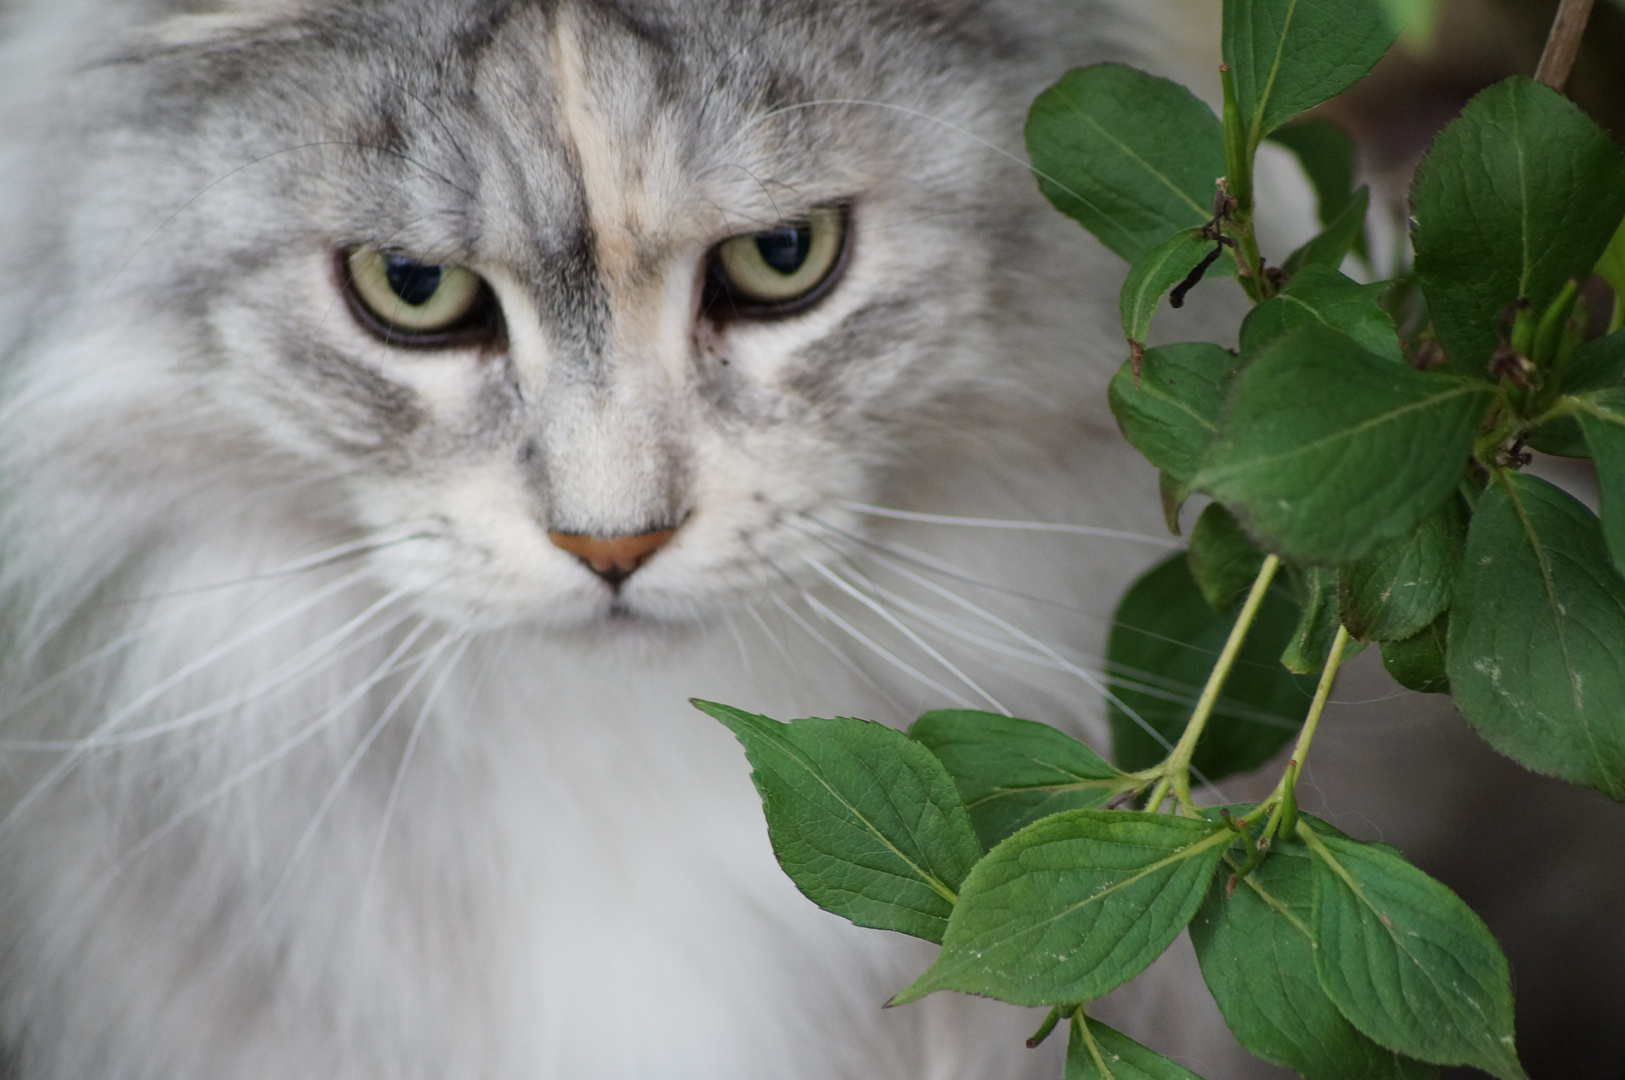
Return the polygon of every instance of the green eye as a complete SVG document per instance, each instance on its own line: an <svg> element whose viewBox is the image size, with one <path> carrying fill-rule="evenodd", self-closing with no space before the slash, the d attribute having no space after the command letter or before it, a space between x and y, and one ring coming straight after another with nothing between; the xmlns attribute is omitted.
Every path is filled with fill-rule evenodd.
<svg viewBox="0 0 1625 1080"><path fill-rule="evenodd" d="M712 276L715 287L706 308L714 314L777 315L800 310L821 296L841 264L846 244L846 214L839 208L821 208L802 219L782 223L773 229L731 237L714 250ZM714 311L717 301L734 305L731 310Z"/></svg>
<svg viewBox="0 0 1625 1080"><path fill-rule="evenodd" d="M363 246L351 250L344 260L351 302L363 324L393 344L442 345L463 343L466 331L490 331L493 302L482 278L462 267L421 263L403 256Z"/></svg>

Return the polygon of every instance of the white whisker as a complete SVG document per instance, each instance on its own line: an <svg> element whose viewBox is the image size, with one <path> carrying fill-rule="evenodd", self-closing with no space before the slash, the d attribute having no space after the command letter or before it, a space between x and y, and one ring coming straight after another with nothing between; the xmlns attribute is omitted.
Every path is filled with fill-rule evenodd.
<svg viewBox="0 0 1625 1080"><path fill-rule="evenodd" d="M963 527L1066 534L1127 541L1172 550L1182 550L1186 545L1175 539L1091 526L1060 523L961 517L890 509L853 502L841 502L843 508L871 516L898 520Z"/></svg>
<svg viewBox="0 0 1625 1080"><path fill-rule="evenodd" d="M173 831L281 760L325 730L376 686L405 666L419 660L414 656L400 664L403 649L398 647L363 680L336 703L326 707L319 717L251 765L241 770L182 807L136 842L79 897L80 906L92 904L132 866ZM227 956L218 959L216 970L221 971L237 950L232 948ZM47 942L47 950L55 948L54 942ZM63 926L71 925L71 920L63 920Z"/></svg>
<svg viewBox="0 0 1625 1080"><path fill-rule="evenodd" d="M1055 649L996 615L885 557L871 553L871 558L907 579L1001 629L1047 656L1116 706L1167 750L1172 751L1172 743L1124 702L1098 677L1068 660Z"/></svg>
<svg viewBox="0 0 1625 1080"><path fill-rule="evenodd" d="M378 737L430 669L433 663L455 639L447 637L425 652L416 669L386 706L358 743L329 787L287 860L277 881L263 901L255 923L256 930L265 921L290 882L293 872L315 839L319 828L350 778ZM403 653L427 631L429 624L425 618L400 644L385 665L391 667L393 658Z"/></svg>
<svg viewBox="0 0 1625 1080"><path fill-rule="evenodd" d="M380 868L388 830L397 806L407 772L434 705L453 672L473 642L473 636L466 631L458 636L457 646L426 694L422 705L413 723L380 817L380 822L358 904L358 911L364 913L373 883Z"/></svg>
<svg viewBox="0 0 1625 1080"><path fill-rule="evenodd" d="M336 702L326 707L319 717L251 765L239 771L185 806L131 847L109 873L109 877L116 877L161 839L187 820L281 760L333 724L352 706L364 698L372 689L408 664L418 661L416 655L403 662L400 657L411 642L404 642L362 680Z"/></svg>
<svg viewBox="0 0 1625 1080"><path fill-rule="evenodd" d="M0 740L0 751L60 751L104 749L132 745L196 726L280 689L300 676L317 675L390 632L413 616L410 610L354 639L349 636L394 601L386 597L340 627L308 645L259 679L226 697L177 717L141 728L72 740Z"/></svg>
<svg viewBox="0 0 1625 1080"><path fill-rule="evenodd" d="M792 671L797 670L797 663L793 655L779 638L771 629L754 604L746 603L744 608L762 632L765 639L770 642L776 651Z"/></svg>
<svg viewBox="0 0 1625 1080"><path fill-rule="evenodd" d="M938 651L927 643L881 605L833 571L814 560L808 558L804 560L810 567L837 587L873 611L895 628L940 665L952 674L997 711L1005 715L1013 715L1002 704Z"/></svg>
<svg viewBox="0 0 1625 1080"><path fill-rule="evenodd" d="M747 644L731 611L723 607L722 612L724 623L735 642L740 655L742 668L747 676L754 674L753 664Z"/></svg>
<svg viewBox="0 0 1625 1080"><path fill-rule="evenodd" d="M801 591L802 598L813 610L897 668L948 699L960 708L972 708L970 701L907 663L860 631L826 605L806 591Z"/></svg>
<svg viewBox="0 0 1625 1080"><path fill-rule="evenodd" d="M88 653L44 679L12 702L6 710L0 713L0 724L7 722L33 702L96 663L146 638L156 630L194 615L219 601L219 597L208 597L194 604L164 614L129 631ZM368 575L366 570L356 570L330 583L330 587L346 587L359 583Z"/></svg>
<svg viewBox="0 0 1625 1080"><path fill-rule="evenodd" d="M0 824L0 837L4 837L37 801L71 771L97 739L105 736L123 721L187 678L269 630L299 616L351 583L351 575L316 590L276 616L264 621L251 630L206 653L146 690L132 702L114 711L78 746L63 756L13 807ZM373 606L376 610L407 593L407 589L397 589Z"/></svg>
<svg viewBox="0 0 1625 1080"><path fill-rule="evenodd" d="M794 611L782 597L775 595L771 598L777 607L851 672L868 688L881 696L900 718L908 717L908 710L842 650L818 631L798 613Z"/></svg>

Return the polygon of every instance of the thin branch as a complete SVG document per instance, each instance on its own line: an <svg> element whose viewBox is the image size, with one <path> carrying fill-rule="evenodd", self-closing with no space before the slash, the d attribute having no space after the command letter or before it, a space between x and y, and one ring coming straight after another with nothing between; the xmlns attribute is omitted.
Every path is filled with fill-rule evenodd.
<svg viewBox="0 0 1625 1080"><path fill-rule="evenodd" d="M1558 91L1563 90L1576 59L1580 45L1593 5L1593 0L1562 0L1551 29L1534 77L1538 81Z"/></svg>

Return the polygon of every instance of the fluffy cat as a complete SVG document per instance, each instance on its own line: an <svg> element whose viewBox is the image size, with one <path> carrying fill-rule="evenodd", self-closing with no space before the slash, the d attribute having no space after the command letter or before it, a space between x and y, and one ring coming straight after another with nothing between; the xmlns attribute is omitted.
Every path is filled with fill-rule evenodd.
<svg viewBox="0 0 1625 1080"><path fill-rule="evenodd" d="M944 703L1004 708L1084 730L1098 702L1089 663L1120 587L1159 550L1153 479L1114 433L1101 389L1115 363L1114 262L1041 203L1019 158L1019 123L1033 94L1067 67L1121 55L1132 28L1104 4L1026 0L214 0L33 0L0 7L5 267L0 326L0 1038L22 1080L733 1078L977 1080L1056 1076L1055 1047L1021 1048L1036 1019L1019 1009L947 995L881 1012L930 950L817 912L777 870L738 745L684 702L699 695L783 715L846 713L899 722ZM1217 1078L1234 1058L1186 969L1132 990L1117 1014L1165 1024L1160 1043ZM1087 522L1086 536L978 527L990 517Z"/></svg>
<svg viewBox="0 0 1625 1080"><path fill-rule="evenodd" d="M4 85L8 272L0 397L0 604L4 614L0 1031L26 1080L296 1077L1005 1077L1054 1074L1054 1053L1020 1048L1033 1019L1018 1009L946 997L906 1011L877 1008L923 961L919 948L823 915L797 895L773 863L739 748L684 700L698 694L785 714L837 711L893 719L951 700L1075 718L1060 689L955 644L1008 635L928 591L964 577L1049 598L1024 631L1071 650L1098 634L1065 605L1102 613L1134 565L1114 542L1065 548L873 515L865 505L1154 526L1118 504L1127 460L1097 403L1115 351L1099 297L1078 286L1102 258L1038 200L1018 158L1020 118L1033 93L1067 66L1106 56L1111 23L1102 7L928 0L683 3L674 0L40 3L8 7Z"/></svg>

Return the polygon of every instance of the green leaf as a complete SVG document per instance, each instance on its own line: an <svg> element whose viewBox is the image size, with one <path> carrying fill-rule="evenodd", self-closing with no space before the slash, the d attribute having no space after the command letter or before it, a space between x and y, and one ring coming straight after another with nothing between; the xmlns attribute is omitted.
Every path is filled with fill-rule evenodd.
<svg viewBox="0 0 1625 1080"><path fill-rule="evenodd" d="M1562 373L1559 389L1564 394L1580 394L1588 391L1618 388L1625 382L1625 331L1616 331L1609 335L1583 343L1571 356ZM1528 445L1544 453L1573 457L1591 457L1591 449L1574 416L1560 416L1541 425L1527 435Z"/></svg>
<svg viewBox="0 0 1625 1080"><path fill-rule="evenodd" d="M1599 521L1580 503L1542 479L1511 473L1485 491L1472 517L1463 564L1454 584L1447 654L1452 691L1458 709L1492 746L1536 771L1593 787L1616 799L1625 799L1625 603L1625 581L1611 564Z"/></svg>
<svg viewBox="0 0 1625 1080"><path fill-rule="evenodd" d="M1234 624L1234 616L1216 614L1197 587L1183 556L1176 554L1147 572L1125 593L1116 611L1107 646L1109 681L1116 697L1171 744L1183 732L1195 703ZM1272 589L1263 603L1195 751L1193 765L1210 781L1263 764L1299 730L1317 681L1288 672L1277 662L1299 619L1293 603ZM1114 701L1107 712L1112 734L1112 754L1118 765L1130 770L1153 766L1167 754L1164 744L1141 727Z"/></svg>
<svg viewBox="0 0 1625 1080"><path fill-rule="evenodd" d="M1065 1065L1065 1080L1202 1080L1197 1075L1098 1021L1086 1017L1080 1009L1073 1017ZM1082 1027L1087 1024L1087 1037Z"/></svg>
<svg viewBox="0 0 1625 1080"><path fill-rule="evenodd" d="M1203 510L1193 527L1186 556L1189 570L1208 605L1217 613L1230 613L1248 592L1262 567L1265 556L1245 534L1233 516L1220 504L1212 503Z"/></svg>
<svg viewBox="0 0 1625 1080"><path fill-rule="evenodd" d="M1225 383L1237 363L1235 355L1214 344L1183 343L1148 350L1144 356L1137 385L1131 365L1124 364L1111 381L1108 392L1109 404L1129 443L1168 476L1181 501L1184 497L1183 488L1195 473L1217 430Z"/></svg>
<svg viewBox="0 0 1625 1080"><path fill-rule="evenodd" d="M1314 893L1312 931L1317 944L1316 969L1322 988L1354 1026L1375 1042L1418 1060L1447 1065L1473 1065L1505 1080L1525 1080L1513 1044L1513 1009L1507 962L1484 924L1454 893L1390 851L1300 827L1312 855Z"/></svg>
<svg viewBox="0 0 1625 1080"><path fill-rule="evenodd" d="M1350 1024L1321 987L1316 971L1312 936L1314 879L1308 848L1301 842L1276 839L1264 863L1230 889L1224 872L1215 875L1203 904L1189 926L1203 977L1231 1032L1245 1049L1269 1062L1294 1069L1307 1080L1424 1080L1437 1074L1437 1068L1408 1059L1371 1041Z"/></svg>
<svg viewBox="0 0 1625 1080"><path fill-rule="evenodd" d="M1449 605L1451 584L1457 571L1465 543L1467 515L1461 499L1448 497L1438 510L1423 520L1410 535L1377 547L1368 557L1342 566L1339 591L1339 609L1342 622L1355 637L1364 640L1390 641L1411 638L1433 622Z"/></svg>
<svg viewBox="0 0 1625 1080"><path fill-rule="evenodd" d="M1369 208L1369 188L1362 186L1357 194L1347 205L1340 216L1326 226L1323 231L1289 255L1283 265L1286 272L1294 275L1309 267L1323 267L1336 270L1347 255L1363 246L1366 216Z"/></svg>
<svg viewBox="0 0 1625 1080"><path fill-rule="evenodd" d="M1205 489L1235 512L1249 532L1291 559L1307 562L1342 563L1362 558L1380 544L1408 534L1456 488L1494 390L1485 384L1444 375L1416 371L1361 349L1348 337L1312 326L1274 342L1237 377L1217 439L1192 486Z"/></svg>
<svg viewBox="0 0 1625 1080"><path fill-rule="evenodd" d="M1589 458L1591 451L1577 422L1573 416L1560 416L1540 425L1529 432L1525 438L1527 446L1539 452L1555 456L1578 458Z"/></svg>
<svg viewBox="0 0 1625 1080"><path fill-rule="evenodd" d="M1380 642L1380 651L1384 667L1396 682L1410 690L1423 693L1450 693L1450 685L1446 663L1446 648L1449 616L1447 612L1418 633L1406 639Z"/></svg>
<svg viewBox="0 0 1625 1080"><path fill-rule="evenodd" d="M1316 327L1346 335L1368 351L1397 363L1404 363L1397 333L1391 317L1380 304L1386 284L1360 285L1331 267L1308 267L1291 279L1277 296L1253 309L1242 323L1240 342L1243 356L1250 358L1276 341L1304 328Z"/></svg>
<svg viewBox="0 0 1625 1080"><path fill-rule="evenodd" d="M1455 371L1484 377L1499 338L1498 322L1513 300L1528 297L1536 311L1543 310L1571 277L1587 275L1625 213L1625 163L1611 138L1560 93L1518 76L1481 91L1437 138L1420 166L1412 190L1415 267L1433 315L1438 338Z"/></svg>
<svg viewBox="0 0 1625 1080"><path fill-rule="evenodd" d="M1057 209L1078 221L1109 248L1132 264L1175 231L1202 225L1211 219L1216 180L1225 170L1220 124L1209 108L1182 86L1122 65L1100 64L1070 72L1035 100L1026 123L1026 145L1040 189Z"/></svg>
<svg viewBox="0 0 1625 1080"><path fill-rule="evenodd" d="M1096 808L1122 792L1132 789L1135 783L1083 744L1047 725L997 714L967 710L945 710L926 713L910 727L908 734L938 757L953 778L984 850L1039 818L1064 810Z"/></svg>
<svg viewBox="0 0 1625 1080"><path fill-rule="evenodd" d="M897 931L940 943L960 886L981 855L971 824L947 771L929 750L890 728L857 719L807 719L784 723L719 704L697 701L693 704L728 727L742 743L764 806L770 842L782 868L810 901L859 925Z"/></svg>
<svg viewBox="0 0 1625 1080"><path fill-rule="evenodd" d="M1585 342L1571 356L1561 378L1560 388L1563 393L1571 394L1619 388L1625 383L1625 329L1606 336Z"/></svg>
<svg viewBox="0 0 1625 1080"><path fill-rule="evenodd" d="M1301 617L1291 639L1281 655L1281 662L1285 668L1301 675L1319 675L1325 666L1340 624L1338 613L1338 576L1337 571L1309 566L1294 575ZM1352 649L1344 654L1352 659Z"/></svg>
<svg viewBox="0 0 1625 1080"><path fill-rule="evenodd" d="M1322 117L1308 117L1284 125L1269 135L1269 140L1285 147L1294 153L1316 193L1318 219L1323 228L1338 219L1353 199L1356 164L1356 149L1353 139L1339 123Z"/></svg>
<svg viewBox="0 0 1625 1080"><path fill-rule="evenodd" d="M1178 232L1134 261L1120 294L1120 314L1123 333L1132 346L1143 348L1152 318L1165 295L1182 281L1217 248L1216 242L1202 237L1200 227Z"/></svg>
<svg viewBox="0 0 1625 1080"><path fill-rule="evenodd" d="M1374 0L1224 0L1222 42L1223 59L1231 66L1249 149L1256 146L1269 133L1294 116L1338 94L1365 75L1390 46L1397 33Z"/></svg>
<svg viewBox="0 0 1625 1080"><path fill-rule="evenodd" d="M1194 914L1217 863L1234 835L1221 823L1126 811L1074 810L1044 818L1004 841L978 863L964 883L938 957L928 970L893 1001L903 1004L944 988L979 994L1022 1005L1091 1001L1135 976L1164 951Z"/></svg>

